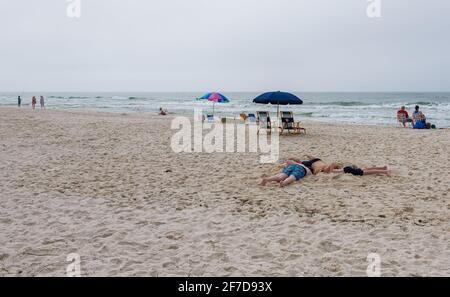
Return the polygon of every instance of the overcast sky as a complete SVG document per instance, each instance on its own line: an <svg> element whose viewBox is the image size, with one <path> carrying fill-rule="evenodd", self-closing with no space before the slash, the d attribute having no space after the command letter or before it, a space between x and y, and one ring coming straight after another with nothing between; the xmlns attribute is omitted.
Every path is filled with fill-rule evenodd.
<svg viewBox="0 0 450 297"><path fill-rule="evenodd" d="M81 19L68 18L66 12L67 0L0 0L0 91L202 91L206 90L243 91L285 90L290 91L450 91L450 0L382 0L382 18L369 18L366 13L368 0L81 0Z"/></svg>

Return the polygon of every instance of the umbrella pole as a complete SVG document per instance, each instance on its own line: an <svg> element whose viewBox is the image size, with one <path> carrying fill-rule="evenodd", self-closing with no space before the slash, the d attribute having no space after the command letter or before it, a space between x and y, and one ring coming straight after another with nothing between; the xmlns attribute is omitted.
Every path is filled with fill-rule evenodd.
<svg viewBox="0 0 450 297"><path fill-rule="evenodd" d="M280 117L280 106L278 102L277 109L277 124L278 126L282 125Z"/></svg>

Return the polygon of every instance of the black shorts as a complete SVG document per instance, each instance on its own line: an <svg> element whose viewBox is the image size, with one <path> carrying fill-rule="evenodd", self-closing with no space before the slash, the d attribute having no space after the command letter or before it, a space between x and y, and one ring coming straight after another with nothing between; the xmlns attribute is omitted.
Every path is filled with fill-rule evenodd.
<svg viewBox="0 0 450 297"><path fill-rule="evenodd" d="M355 167L348 166L343 169L344 171L344 173L351 174L357 176L362 176L364 175L364 171L362 169Z"/></svg>

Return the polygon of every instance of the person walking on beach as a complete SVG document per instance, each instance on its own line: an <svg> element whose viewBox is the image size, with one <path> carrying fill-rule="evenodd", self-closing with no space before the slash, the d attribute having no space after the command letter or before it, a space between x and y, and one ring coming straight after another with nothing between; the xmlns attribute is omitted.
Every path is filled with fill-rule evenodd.
<svg viewBox="0 0 450 297"><path fill-rule="evenodd" d="M45 101L43 96L40 96L40 103L41 109L45 109Z"/></svg>
<svg viewBox="0 0 450 297"><path fill-rule="evenodd" d="M35 105L36 107L37 100L35 96L33 96L32 99L32 109L35 110Z"/></svg>
<svg viewBox="0 0 450 297"><path fill-rule="evenodd" d="M20 108L21 107L21 103L22 101L21 96L18 96L18 107Z"/></svg>

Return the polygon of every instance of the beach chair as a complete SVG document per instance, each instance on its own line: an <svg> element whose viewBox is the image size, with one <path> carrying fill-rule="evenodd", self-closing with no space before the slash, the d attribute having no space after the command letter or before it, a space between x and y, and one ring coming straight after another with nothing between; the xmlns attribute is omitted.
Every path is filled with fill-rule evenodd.
<svg viewBox="0 0 450 297"><path fill-rule="evenodd" d="M399 125L400 125L404 127L409 123L412 127L412 121L411 119L407 119L405 115L406 114L401 113L397 113L397 118Z"/></svg>
<svg viewBox="0 0 450 297"><path fill-rule="evenodd" d="M288 133L299 134L303 133L302 132L306 134L306 129L302 127L301 126L301 122L295 122L293 112L286 111L282 111L281 114L281 121L280 134L284 134L284 131L288 131Z"/></svg>
<svg viewBox="0 0 450 297"><path fill-rule="evenodd" d="M262 129L266 129L268 133L271 133L272 129L271 121L269 112L265 111L258 111L257 114L257 122L259 126L259 128L258 130Z"/></svg>

